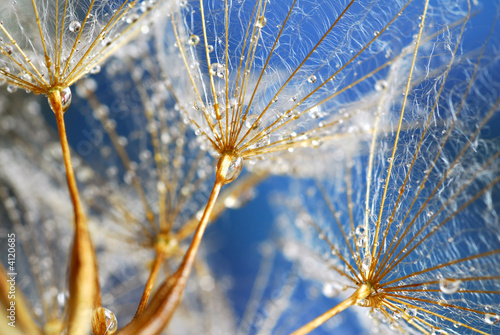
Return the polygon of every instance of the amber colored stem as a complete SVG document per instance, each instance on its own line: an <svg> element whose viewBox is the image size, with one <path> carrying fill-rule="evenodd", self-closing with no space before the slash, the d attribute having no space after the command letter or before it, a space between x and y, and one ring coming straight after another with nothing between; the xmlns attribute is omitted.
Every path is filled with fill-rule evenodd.
<svg viewBox="0 0 500 335"><path fill-rule="evenodd" d="M182 262L177 271L168 279L163 284L153 298L151 302L144 312L138 317L133 319L132 322L119 331L119 335L146 335L159 334L168 324L181 300L183 292L195 260L201 241L222 187L226 181L226 175L233 157L230 155L223 155L218 161L216 173L216 179L206 207L201 219L195 232L190 246L186 253Z"/></svg>
<svg viewBox="0 0 500 335"><path fill-rule="evenodd" d="M334 307L303 326L290 335L302 335L307 334L321 325L337 314L343 311L349 307L356 304L359 300L364 299L370 295L371 291L371 286L364 284L357 289L351 296Z"/></svg>
<svg viewBox="0 0 500 335"><path fill-rule="evenodd" d="M153 288L155 282L159 272L160 266L163 262L164 258L164 252L160 251L157 251L154 264L147 282L137 310L135 316L136 317L142 314L147 304Z"/></svg>
<svg viewBox="0 0 500 335"><path fill-rule="evenodd" d="M80 199L71 159L69 144L68 144L60 92L55 90L48 95L50 105L55 114L57 123L65 167L69 191L74 210L75 232L71 257L69 280L69 289L70 299L68 321L67 325L68 329L68 334L88 334L90 329L92 308L96 308L100 306L101 302L101 297L99 287L97 267L94 250L88 230L86 218Z"/></svg>
<svg viewBox="0 0 500 335"><path fill-rule="evenodd" d="M3 313L0 313L2 317L0 328L0 333L5 334L29 334L42 335L42 330L37 325L33 317L33 315L25 298L17 286L14 296L11 291L11 284L15 284L15 274L13 278L7 273L5 268L0 263L0 303ZM14 323L16 327L12 327L7 324L13 321L9 318L10 314L9 307L12 311L12 302L14 302ZM18 333L14 332L19 329Z"/></svg>

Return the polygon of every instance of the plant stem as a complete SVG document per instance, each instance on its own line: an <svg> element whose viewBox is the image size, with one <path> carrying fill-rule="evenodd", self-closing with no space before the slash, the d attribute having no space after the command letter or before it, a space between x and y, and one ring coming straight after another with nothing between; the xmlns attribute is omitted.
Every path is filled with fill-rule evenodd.
<svg viewBox="0 0 500 335"><path fill-rule="evenodd" d="M38 326L33 318L33 313L30 309L23 294L18 290L15 292L14 319L16 327L14 328L7 325L12 321L9 319L10 313L8 309L11 308L11 299L7 299L11 293L11 282L7 281L12 278L8 275L4 267L0 263L0 305L6 314L0 314L0 315L8 317L1 320L0 333L8 334L31 334L40 335L44 333L42 331ZM18 333L15 332L16 329L20 329Z"/></svg>
<svg viewBox="0 0 500 335"><path fill-rule="evenodd" d="M142 314L145 309L153 288L155 282L159 271L160 266L163 262L164 258L164 252L157 250L154 264L147 282L145 286L144 291L139 304L138 308L136 312L135 317L137 317Z"/></svg>
<svg viewBox="0 0 500 335"><path fill-rule="evenodd" d="M307 334L313 330L320 326L334 316L339 313L351 306L356 304L358 300L364 299L370 295L371 291L371 286L367 284L363 284L348 298L333 308L324 313L316 318L295 331L290 335L302 335Z"/></svg>
<svg viewBox="0 0 500 335"><path fill-rule="evenodd" d="M128 325L121 329L118 334L123 335L129 334L138 335L147 335L160 333L168 324L181 300L183 292L192 268L205 230L207 226L221 189L226 181L226 175L233 156L226 154L219 159L216 172L216 179L206 207L201 219L195 232L190 246L186 253L182 262L177 271L169 278L165 281L153 298L150 304L142 314L132 320Z"/></svg>
<svg viewBox="0 0 500 335"><path fill-rule="evenodd" d="M89 334L92 309L100 306L101 300L98 278L97 265L93 248L88 230L86 218L80 199L74 172L71 161L70 150L67 138L60 92L55 90L48 95L49 102L56 117L63 156L66 172L68 187L73 206L74 212L75 232L72 251L69 278L69 290L70 298L69 313L67 321L68 334Z"/></svg>

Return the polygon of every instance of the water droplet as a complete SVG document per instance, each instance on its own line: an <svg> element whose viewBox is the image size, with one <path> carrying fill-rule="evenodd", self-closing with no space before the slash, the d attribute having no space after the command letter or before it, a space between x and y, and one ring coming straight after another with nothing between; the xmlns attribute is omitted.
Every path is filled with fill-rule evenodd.
<svg viewBox="0 0 500 335"><path fill-rule="evenodd" d="M369 256L367 256L363 259L362 264L362 268L365 273L370 269L371 263L371 257Z"/></svg>
<svg viewBox="0 0 500 335"><path fill-rule="evenodd" d="M115 333L118 328L118 325L116 317L114 313L106 308L102 307L98 307L94 312L94 315L99 315L100 317L103 313L104 314L105 320L105 324L106 330L105 334L108 335Z"/></svg>
<svg viewBox="0 0 500 335"><path fill-rule="evenodd" d="M240 174L242 170L243 166L243 158L240 156L233 156L225 176L225 180L224 183L226 184L231 182L235 180Z"/></svg>
<svg viewBox="0 0 500 335"><path fill-rule="evenodd" d="M248 147L251 149L255 149L264 147L270 144L270 139L269 135L264 135L263 137L256 142L250 146Z"/></svg>
<svg viewBox="0 0 500 335"><path fill-rule="evenodd" d="M259 16L257 19L256 26L259 28L264 28L267 23L267 19L263 16Z"/></svg>
<svg viewBox="0 0 500 335"><path fill-rule="evenodd" d="M402 315L401 317L401 312L399 310L395 310L394 312L393 310L392 317L396 320L397 320L401 319Z"/></svg>
<svg viewBox="0 0 500 335"><path fill-rule="evenodd" d="M66 112L70 105L72 100L72 93L70 88L68 87L67 87L60 92L61 97L61 101L62 107L63 112Z"/></svg>
<svg viewBox="0 0 500 335"><path fill-rule="evenodd" d="M200 37L198 35L194 35L194 34L190 36L188 40L188 44L191 45L195 46L199 44L200 41Z"/></svg>
<svg viewBox="0 0 500 335"><path fill-rule="evenodd" d="M455 293L459 289L461 282L461 281L456 279L452 279L442 278L439 283L440 289L443 293L447 294L451 294Z"/></svg>
<svg viewBox="0 0 500 335"><path fill-rule="evenodd" d="M339 291L340 288L338 284L329 282L331 283L324 283L322 287L322 292L325 297L332 298L338 295Z"/></svg>
<svg viewBox="0 0 500 335"><path fill-rule="evenodd" d="M7 54L11 55L13 53L13 49L10 45L6 45L5 48L5 52L6 50Z"/></svg>
<svg viewBox="0 0 500 335"><path fill-rule="evenodd" d="M260 127L261 123L260 121L256 123L256 119L257 120L259 116L255 114L253 114L248 116L247 115L246 121L245 119L244 126L248 129L256 130Z"/></svg>
<svg viewBox="0 0 500 335"><path fill-rule="evenodd" d="M485 313L485 322L490 325L493 325L498 323L500 319L500 316L496 314L491 313L487 313L486 315Z"/></svg>
<svg viewBox="0 0 500 335"><path fill-rule="evenodd" d="M365 239L362 237L361 237L357 239L356 244L359 247L363 247L365 243Z"/></svg>
<svg viewBox="0 0 500 335"><path fill-rule="evenodd" d="M211 73L222 79L224 79L226 74L226 70L224 65L217 63L212 63L210 67L211 69Z"/></svg>
<svg viewBox="0 0 500 335"><path fill-rule="evenodd" d="M17 87L13 85L8 85L7 90L7 92L11 93L15 93L17 91Z"/></svg>
<svg viewBox="0 0 500 335"><path fill-rule="evenodd" d="M78 21L72 21L69 25L69 30L74 33L79 32L81 28L81 23Z"/></svg>
<svg viewBox="0 0 500 335"><path fill-rule="evenodd" d="M382 80L378 80L375 84L375 90L377 91L381 91L387 88L387 84L388 85L386 80L380 79Z"/></svg>
<svg viewBox="0 0 500 335"><path fill-rule="evenodd" d="M355 232L357 236L365 236L366 234L365 226L363 225L359 225L356 229L357 230Z"/></svg>
<svg viewBox="0 0 500 335"><path fill-rule="evenodd" d="M208 45L207 47L207 51L210 53L213 52L214 48L212 45Z"/></svg>
<svg viewBox="0 0 500 335"><path fill-rule="evenodd" d="M311 83L315 83L317 79L318 78L314 75L310 75L307 79L308 82Z"/></svg>
<svg viewBox="0 0 500 335"><path fill-rule="evenodd" d="M90 71L91 74L96 74L100 72L101 70L101 66L99 65L97 65L93 67Z"/></svg>

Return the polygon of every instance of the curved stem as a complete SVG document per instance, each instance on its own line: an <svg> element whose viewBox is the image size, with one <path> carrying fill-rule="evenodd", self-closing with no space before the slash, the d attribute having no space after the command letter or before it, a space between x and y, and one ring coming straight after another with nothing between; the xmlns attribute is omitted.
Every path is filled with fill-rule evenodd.
<svg viewBox="0 0 500 335"><path fill-rule="evenodd" d="M165 254L161 251L157 251L154 264L147 282L144 289L138 308L136 312L135 317L137 317L142 314L145 309L150 296L160 268L160 266L163 262Z"/></svg>
<svg viewBox="0 0 500 335"><path fill-rule="evenodd" d="M364 299L370 295L371 291L371 286L367 284L363 284L348 298L333 308L324 313L300 328L290 335L302 335L307 334L313 330L320 326L334 316L339 313L351 306L356 304L358 300Z"/></svg>
<svg viewBox="0 0 500 335"><path fill-rule="evenodd" d="M100 307L101 299L99 287L97 267L93 246L89 235L85 213L82 206L71 161L70 150L67 138L64 120L64 112L61 101L61 96L59 91L55 91L48 95L49 103L56 116L57 124L66 172L68 186L74 210L75 229L70 268L69 279L69 290L70 298L69 313L67 321L68 334L88 334L90 329L92 308Z"/></svg>
<svg viewBox="0 0 500 335"><path fill-rule="evenodd" d="M141 315L134 319L117 334L122 335L128 334L139 335L143 334L147 335L160 333L168 324L181 300L183 292L195 260L201 241L222 187L226 182L226 175L234 156L230 154L224 154L219 160L216 171L216 179L206 207L201 219L195 232L190 246L186 253L182 262L177 271L169 278L164 282L153 298L150 304Z"/></svg>

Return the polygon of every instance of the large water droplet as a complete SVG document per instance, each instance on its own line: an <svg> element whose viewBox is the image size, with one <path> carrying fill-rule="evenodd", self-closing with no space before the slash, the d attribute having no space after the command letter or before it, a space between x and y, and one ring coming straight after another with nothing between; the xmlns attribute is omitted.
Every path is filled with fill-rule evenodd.
<svg viewBox="0 0 500 335"><path fill-rule="evenodd" d="M454 279L450 279L442 278L439 283L440 289L443 293L447 294L451 294L455 293L459 289L461 282L460 280Z"/></svg>
<svg viewBox="0 0 500 335"><path fill-rule="evenodd" d="M324 283L322 287L322 292L325 297L332 298L338 295L340 288L338 284L337 283L327 282L328 283Z"/></svg>
<svg viewBox="0 0 500 335"><path fill-rule="evenodd" d="M224 183L226 184L231 182L235 180L240 174L242 170L243 166L243 158L239 156L233 156L227 171L226 174Z"/></svg>
<svg viewBox="0 0 500 335"><path fill-rule="evenodd" d="M62 108L63 112L66 112L70 105L72 100L72 93L70 88L68 87L67 87L60 92L61 96L61 100Z"/></svg>
<svg viewBox="0 0 500 335"><path fill-rule="evenodd" d="M310 75L307 79L308 82L311 83L315 83L317 79L318 78L314 75Z"/></svg>
<svg viewBox="0 0 500 335"><path fill-rule="evenodd" d="M70 31L76 33L74 32L79 32L81 28L81 23L78 21L72 21L69 25L69 29Z"/></svg>
<svg viewBox="0 0 500 335"><path fill-rule="evenodd" d="M356 232L356 235L361 237L366 235L366 233L365 226L363 225L359 225L356 229L355 234Z"/></svg>
<svg viewBox="0 0 500 335"><path fill-rule="evenodd" d="M497 324L500 320L500 316L496 314L491 313L487 313L486 315L485 313L485 322L488 324L492 325Z"/></svg>
<svg viewBox="0 0 500 335"><path fill-rule="evenodd" d="M195 46L199 44L200 41L200 37L198 35L194 35L194 34L190 36L188 40L188 44L191 45Z"/></svg>
<svg viewBox="0 0 500 335"><path fill-rule="evenodd" d="M224 79L226 74L226 70L224 65L217 63L212 63L210 67L211 71L211 73L219 78Z"/></svg>
<svg viewBox="0 0 500 335"><path fill-rule="evenodd" d="M263 28L267 23L267 19L263 16L259 16L257 20L256 25L259 28Z"/></svg>
<svg viewBox="0 0 500 335"><path fill-rule="evenodd" d="M118 328L117 320L115 314L111 311L106 308L102 307L98 307L94 312L96 314L100 315L104 314L105 319L106 335L110 335L114 333L115 333Z"/></svg>

